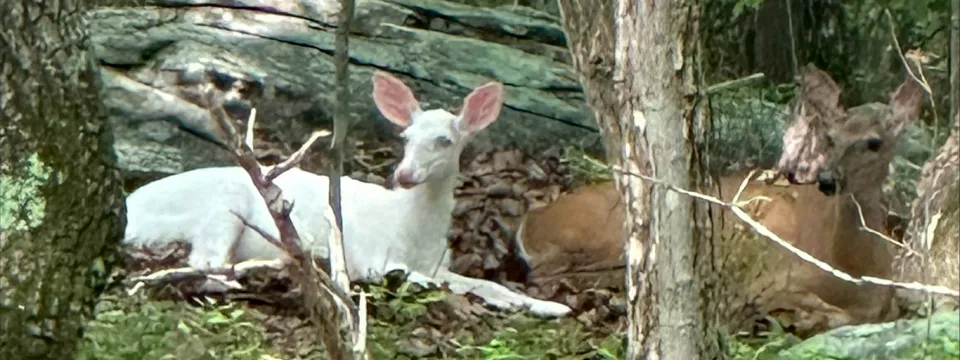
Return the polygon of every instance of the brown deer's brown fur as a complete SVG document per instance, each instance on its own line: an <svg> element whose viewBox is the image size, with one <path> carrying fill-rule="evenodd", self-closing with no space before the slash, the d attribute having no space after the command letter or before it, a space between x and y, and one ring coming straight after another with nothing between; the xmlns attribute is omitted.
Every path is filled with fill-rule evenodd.
<svg viewBox="0 0 960 360"><path fill-rule="evenodd" d="M596 283L585 285L599 287L619 287L624 281L624 277L606 276L609 271L622 271L625 266L623 258L623 239L622 232L624 215L620 200L620 195L612 183L602 183L582 187L560 197L549 205L528 211L518 233L524 239L550 239L545 241L523 241L517 244L522 257L530 255L525 261L531 266L529 278L537 282L547 282L557 277L570 279L574 278ZM554 223L557 219L576 219L558 226Z"/></svg>
<svg viewBox="0 0 960 360"><path fill-rule="evenodd" d="M839 104L839 88L827 74L810 65L804 75L805 80L795 113L795 120L784 133L784 149L778 168L794 185L789 187L750 181L738 200L757 199L744 207L757 220L782 238L817 258L850 275L888 278L892 271L893 245L861 228L861 214L867 227L883 232L887 213L882 197L882 187L901 132L906 123L917 115L922 99L919 85L909 79L899 86L886 109L880 113L846 112ZM548 206L530 211L517 232L517 250L530 267L529 281L539 283L591 274L594 285L619 288L624 284L623 205L613 184L608 182L582 188L563 196ZM747 269L735 278L736 287L744 290L743 298L756 302L761 314L778 310L786 310L801 314L796 325L808 331L817 331L846 324L889 320L895 315L891 288L846 282L805 262L765 239L749 239L752 241L727 241L725 246L744 249L725 249L746 259L739 259ZM724 214L716 222L724 239L743 233L747 226L728 211L715 208L714 214ZM732 200L747 173L739 173L721 177L719 187L724 201Z"/></svg>

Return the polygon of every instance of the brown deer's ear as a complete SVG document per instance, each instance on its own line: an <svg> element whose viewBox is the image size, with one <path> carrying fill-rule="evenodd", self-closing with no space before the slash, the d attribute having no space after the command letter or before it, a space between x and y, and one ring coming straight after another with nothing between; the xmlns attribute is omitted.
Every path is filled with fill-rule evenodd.
<svg viewBox="0 0 960 360"><path fill-rule="evenodd" d="M374 102L384 117L393 123L403 128L410 126L414 116L422 111L413 93L402 81L387 73L378 70L374 72L373 79L373 96Z"/></svg>
<svg viewBox="0 0 960 360"><path fill-rule="evenodd" d="M807 65L803 77L803 82L802 87L798 101L803 104L809 112L814 112L817 116L814 120L824 121L828 122L833 121L836 117L844 112L839 102L841 91L839 87L829 74L821 70L811 63Z"/></svg>
<svg viewBox="0 0 960 360"><path fill-rule="evenodd" d="M904 129L907 124L918 116L923 99L924 91L918 82L911 76L907 74L907 79L897 88L890 98L888 118L884 119L887 123L888 135L895 137Z"/></svg>
<svg viewBox="0 0 960 360"><path fill-rule="evenodd" d="M808 64L803 75L803 83L798 95L797 102L793 115L793 121L783 134L783 149L777 168L782 173L786 175L791 182L798 183L813 183L816 179L816 175L824 160L824 154L826 150L827 132L845 113L844 109L839 105L840 88L827 73L819 69L814 64Z"/></svg>

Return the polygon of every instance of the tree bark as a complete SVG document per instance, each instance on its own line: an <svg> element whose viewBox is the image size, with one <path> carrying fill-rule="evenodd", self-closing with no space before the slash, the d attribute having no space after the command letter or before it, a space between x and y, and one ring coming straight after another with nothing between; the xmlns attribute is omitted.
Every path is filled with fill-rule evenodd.
<svg viewBox="0 0 960 360"><path fill-rule="evenodd" d="M88 51L89 42L83 17L91 2L81 0L53 1L3 1L0 5L0 22L4 30L0 35L0 155L0 198L3 208L0 212L0 353L0 359L71 359L81 336L84 320L92 311L97 293L116 260L116 245L121 238L124 224L124 199L111 140L99 98L99 75Z"/></svg>
<svg viewBox="0 0 960 360"><path fill-rule="evenodd" d="M700 181L700 163L693 146L701 115L699 103L699 7L695 0L666 4L654 1L559 0L562 22L575 69L584 88L588 103L594 111L603 136L608 162L626 172L651 175L681 188ZM630 309L628 359L674 359L721 358L718 343L713 341L714 317L706 317L700 296L701 280L711 277L694 275L713 268L695 263L694 232L690 214L697 214L691 200L653 186L632 175L621 173L614 180L626 203L625 248L629 256L627 284ZM701 255L699 262L709 261L709 257Z"/></svg>
<svg viewBox="0 0 960 360"><path fill-rule="evenodd" d="M960 0L952 0L951 30L950 61L951 110L951 118L956 119L960 114Z"/></svg>
<svg viewBox="0 0 960 360"><path fill-rule="evenodd" d="M620 0L617 7L615 81L621 113L630 115L621 117L622 169L632 173L643 173L680 188L690 188L700 171L693 160L695 133L700 119L699 38L699 5L696 0L669 2ZM627 284L629 304L628 359L713 359L721 356L707 329L711 329L700 294L706 276L698 276L697 256L693 219L694 209L693 200L629 174L619 175L618 185L626 203L630 234L627 244Z"/></svg>
<svg viewBox="0 0 960 360"><path fill-rule="evenodd" d="M917 184L917 197L912 204L911 219L903 242L916 253L904 250L898 254L895 266L901 281L914 281L956 289L960 279L960 202L960 138L960 67L960 19L960 0L951 0L953 5L950 55L951 117L950 135L934 156L927 161ZM926 307L925 300L917 293L902 293L909 312L924 312L917 307ZM945 303L948 307L956 305L956 299L936 299L935 304Z"/></svg>
<svg viewBox="0 0 960 360"><path fill-rule="evenodd" d="M614 26L615 5L614 1L598 0L558 0L562 22L573 64L583 88L588 105L594 110L596 120L600 128L605 147L605 156L610 163L614 163L621 153L620 138L620 111L613 80L615 39Z"/></svg>

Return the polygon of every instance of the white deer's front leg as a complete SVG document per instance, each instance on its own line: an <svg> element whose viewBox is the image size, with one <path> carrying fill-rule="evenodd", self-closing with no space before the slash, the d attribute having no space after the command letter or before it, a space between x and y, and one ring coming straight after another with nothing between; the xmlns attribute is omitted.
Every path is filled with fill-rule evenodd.
<svg viewBox="0 0 960 360"><path fill-rule="evenodd" d="M514 292L502 285L486 280L467 277L454 273L445 268L437 270L436 280L447 282L452 292L460 294L471 293L481 297L490 305L497 308L509 310L523 309L534 315L544 317L562 317L573 311L565 305L559 303L541 300Z"/></svg>

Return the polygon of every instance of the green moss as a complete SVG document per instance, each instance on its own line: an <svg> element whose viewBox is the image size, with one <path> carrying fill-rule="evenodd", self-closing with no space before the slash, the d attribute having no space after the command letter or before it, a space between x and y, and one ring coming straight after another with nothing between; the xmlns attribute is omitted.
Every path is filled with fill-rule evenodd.
<svg viewBox="0 0 960 360"><path fill-rule="evenodd" d="M608 181L611 181L611 169L608 165L597 159L590 157L583 149L573 146L569 146L564 149L560 162L567 166L569 172L575 183L590 184Z"/></svg>
<svg viewBox="0 0 960 360"><path fill-rule="evenodd" d="M12 172L16 174L25 174L25 176L0 175L0 229L23 231L40 225L45 215L46 203L44 197L40 195L40 189L47 181L52 172L51 168L40 161L38 155L35 153L26 160L26 172Z"/></svg>
<svg viewBox="0 0 960 360"><path fill-rule="evenodd" d="M199 307L167 301L149 301L142 298L121 296L101 303L102 310L87 325L83 341L78 350L77 360L149 359L267 359L272 352L275 356L279 351L263 348L266 331L261 321L254 316L252 312L230 304L207 303Z"/></svg>
<svg viewBox="0 0 960 360"><path fill-rule="evenodd" d="M810 338L799 345L780 352L779 358L801 360L838 359L878 360L887 359L928 359L932 360L947 359L957 359L960 355L960 312L940 312L927 319L908 320L881 324L872 324L853 327L844 327Z"/></svg>

